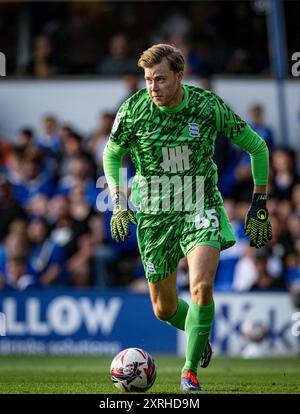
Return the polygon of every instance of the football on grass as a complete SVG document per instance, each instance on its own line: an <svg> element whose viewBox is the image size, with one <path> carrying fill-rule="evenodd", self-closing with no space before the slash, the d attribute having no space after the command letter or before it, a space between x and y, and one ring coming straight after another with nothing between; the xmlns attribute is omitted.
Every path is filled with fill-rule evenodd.
<svg viewBox="0 0 300 414"><path fill-rule="evenodd" d="M110 371L110 375L113 383L120 391L127 392L143 392L149 389L154 383L156 376L156 366L154 361L150 354L142 349L138 348L129 348L122 351L115 356L111 364Z"/></svg>

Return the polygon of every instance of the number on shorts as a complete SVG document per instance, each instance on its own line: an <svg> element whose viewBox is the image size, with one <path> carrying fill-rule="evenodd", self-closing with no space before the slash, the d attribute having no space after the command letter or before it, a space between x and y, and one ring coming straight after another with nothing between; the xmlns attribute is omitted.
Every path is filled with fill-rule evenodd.
<svg viewBox="0 0 300 414"><path fill-rule="evenodd" d="M198 213L195 217L195 225L197 229L212 227L215 228L219 228L219 220L216 214L217 214L215 209L207 209L202 217Z"/></svg>

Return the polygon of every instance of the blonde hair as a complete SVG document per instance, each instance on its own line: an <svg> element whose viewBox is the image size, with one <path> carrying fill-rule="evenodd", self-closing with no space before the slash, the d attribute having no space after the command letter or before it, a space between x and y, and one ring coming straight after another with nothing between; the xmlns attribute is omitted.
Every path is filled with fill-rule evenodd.
<svg viewBox="0 0 300 414"><path fill-rule="evenodd" d="M138 61L138 67L144 68L151 68L156 65L162 62L164 58L169 62L170 68L172 71L177 72L184 71L184 65L185 63L183 55L180 49L168 44L158 44L154 45L143 52Z"/></svg>

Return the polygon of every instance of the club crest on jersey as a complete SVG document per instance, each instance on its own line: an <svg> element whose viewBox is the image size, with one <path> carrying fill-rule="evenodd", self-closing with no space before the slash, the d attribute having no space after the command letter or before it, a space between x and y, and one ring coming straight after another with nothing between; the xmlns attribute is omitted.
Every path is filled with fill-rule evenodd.
<svg viewBox="0 0 300 414"><path fill-rule="evenodd" d="M200 137L200 133L199 126L197 123L189 123L189 132L190 136L195 137Z"/></svg>

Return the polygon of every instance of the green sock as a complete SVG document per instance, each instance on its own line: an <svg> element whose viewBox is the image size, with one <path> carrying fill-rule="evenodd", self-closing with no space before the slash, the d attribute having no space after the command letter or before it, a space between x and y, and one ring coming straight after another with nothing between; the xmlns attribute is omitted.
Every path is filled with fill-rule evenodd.
<svg viewBox="0 0 300 414"><path fill-rule="evenodd" d="M185 329L187 340L186 359L185 364L182 370L182 374L186 370L190 370L197 374L197 368L199 361L201 358L207 342L213 322L214 316L214 302L212 301L210 305L204 306L200 306L191 302L186 318Z"/></svg>
<svg viewBox="0 0 300 414"><path fill-rule="evenodd" d="M178 305L177 309L175 313L167 322L168 324L177 328L181 330L185 330L185 324L187 313L188 313L189 305L187 302L180 298L179 297Z"/></svg>

